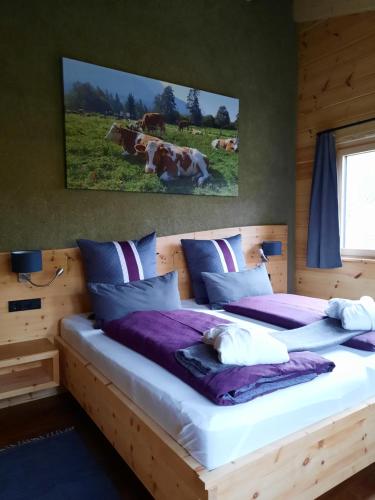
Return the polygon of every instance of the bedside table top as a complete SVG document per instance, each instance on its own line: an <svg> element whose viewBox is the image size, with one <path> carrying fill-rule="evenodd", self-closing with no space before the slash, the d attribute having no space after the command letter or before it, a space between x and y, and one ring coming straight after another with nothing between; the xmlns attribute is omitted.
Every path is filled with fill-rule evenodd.
<svg viewBox="0 0 375 500"><path fill-rule="evenodd" d="M30 362L48 358L54 355L58 350L55 345L47 339L43 338L34 340L10 344L0 345L0 368L13 365L22 360L22 362Z"/></svg>

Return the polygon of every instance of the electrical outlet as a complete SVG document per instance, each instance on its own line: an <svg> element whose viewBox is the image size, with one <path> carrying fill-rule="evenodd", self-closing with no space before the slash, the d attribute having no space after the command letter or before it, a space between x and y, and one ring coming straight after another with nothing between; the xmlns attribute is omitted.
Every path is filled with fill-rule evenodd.
<svg viewBox="0 0 375 500"><path fill-rule="evenodd" d="M41 300L40 298L36 298L34 299L28 299L22 300L8 301L8 311L10 312L14 312L30 310L41 309Z"/></svg>

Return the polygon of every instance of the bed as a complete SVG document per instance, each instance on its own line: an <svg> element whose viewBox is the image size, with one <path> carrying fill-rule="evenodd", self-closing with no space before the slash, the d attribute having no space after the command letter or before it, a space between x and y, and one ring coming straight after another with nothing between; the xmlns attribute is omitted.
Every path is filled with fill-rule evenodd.
<svg viewBox="0 0 375 500"><path fill-rule="evenodd" d="M343 347L327 350L324 355L335 361L337 367L332 373L322 375L310 382L279 391L235 407L215 407L180 381L150 361L103 336L100 331L94 330L86 315L72 315L60 323L60 335L55 338L60 350L63 382L153 496L162 499L249 499L313 498L318 496L375 461L375 355ZM192 296L178 241L182 235L175 235L166 246L166 238L159 246L159 274L178 268L180 276L180 290L184 299ZM261 234L252 228L234 228L198 234L200 238L222 237L224 233L235 234L242 229L247 250L246 261L251 264L257 257L257 244L264 239L276 238L285 240L286 232L279 236L277 227L262 226ZM281 261L276 259L269 267L275 291L285 291L286 275L286 254ZM263 329L269 326L252 320L253 328ZM184 303L185 307L198 307L193 303Z"/></svg>
<svg viewBox="0 0 375 500"><path fill-rule="evenodd" d="M215 405L179 379L152 361L105 336L100 329L95 329L86 315L74 315L62 320L61 337L128 397L141 408L201 464L211 470L226 464L303 428L346 409L355 404L359 404L375 394L375 368L368 368L361 355L361 351L356 351L340 346L320 351L323 356L333 361L337 365L333 372L321 375L311 382L290 387L256 399L247 403L229 407L222 407ZM251 325L252 331L266 331L274 328L273 326L235 318L236 322ZM195 309L194 304L184 302L184 308L203 311L203 307ZM215 314L233 321L233 315L221 312ZM205 310L209 315L213 311Z"/></svg>
<svg viewBox="0 0 375 500"><path fill-rule="evenodd" d="M120 422L110 425L119 418L114 409L110 417L103 413L102 391L112 391L112 397L119 392L123 398L142 409L138 418L150 417L169 444L171 438L181 446L180 452L202 481L221 476L220 471L235 469L250 457L256 457L266 449L279 449L279 456L275 457L270 478L289 467L281 457L285 453L283 443L288 442L287 450L292 449L293 437L303 435L306 440L311 439L308 429L318 429L325 418L330 420L332 427L339 428L338 434L342 440L343 456L335 457L341 461L345 454L347 432L341 428L343 415L352 424L351 408L366 408L365 402L375 396L375 355L339 346L321 351L322 355L335 362L336 368L332 373L321 375L311 382L287 388L234 407L218 407L158 365L105 336L101 330L95 329L86 314L69 316L62 321L60 344L64 353L66 384L111 441L120 452L127 434ZM323 437L312 447L299 465L303 468L316 468L317 456L322 455L313 485L319 494L324 486L318 479L333 465L329 447ZM187 498L249 498L249 490L236 492L237 484L222 492L204 491L205 485L190 492L183 480L183 475L177 474L174 482ZM261 495L266 498L280 498L293 493L293 499L303 494L298 491L298 481L281 485L280 493L273 481L257 486L258 479L253 478L254 486L252 496ZM217 316L250 324L253 330L265 331L276 327L240 317L229 313L214 311ZM151 476L151 493L156 497L164 498L166 494L154 478L155 470ZM131 454L130 464L139 475L137 459L138 444L129 449ZM88 370L93 377L84 384L83 379L74 379L78 368ZM89 398L94 380L94 386L101 383L102 388L95 396L96 410ZM192 301L184 301L185 308L213 313L203 306L198 306ZM364 456L367 437L362 423L356 423L357 431L362 431L361 439ZM144 427L134 419L135 433L140 434ZM298 452L291 463L298 459ZM306 493L312 488L309 483ZM158 460L156 452L154 461Z"/></svg>

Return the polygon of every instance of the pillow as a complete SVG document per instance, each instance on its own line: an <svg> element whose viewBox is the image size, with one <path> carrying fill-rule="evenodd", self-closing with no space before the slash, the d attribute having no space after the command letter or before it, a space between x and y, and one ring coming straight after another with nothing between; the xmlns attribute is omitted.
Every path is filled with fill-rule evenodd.
<svg viewBox="0 0 375 500"><path fill-rule="evenodd" d="M110 283L117 284L149 278L156 276L156 233L155 232L146 236L139 240L99 242L83 239L76 240L81 251L85 268L87 281L97 283Z"/></svg>
<svg viewBox="0 0 375 500"><path fill-rule="evenodd" d="M136 311L159 310L157 311L180 309L181 305L178 287L178 273L175 271L164 275L142 280L119 284L99 283L88 283L88 287L91 299L93 310L95 314L97 327L101 327L105 322L120 318Z"/></svg>
<svg viewBox="0 0 375 500"><path fill-rule="evenodd" d="M274 294L269 278L266 266L263 264L254 268L238 272L220 273L216 273L202 272L202 277L205 284L210 304L213 309L221 309L224 304L236 301L244 297L250 296Z"/></svg>
<svg viewBox="0 0 375 500"><path fill-rule="evenodd" d="M208 298L205 286L201 276L201 272L209 272L222 273L239 271L246 268L241 246L241 234L224 239L210 240L204 240L182 239L181 241L184 253L186 258L196 303L201 304L208 303Z"/></svg>

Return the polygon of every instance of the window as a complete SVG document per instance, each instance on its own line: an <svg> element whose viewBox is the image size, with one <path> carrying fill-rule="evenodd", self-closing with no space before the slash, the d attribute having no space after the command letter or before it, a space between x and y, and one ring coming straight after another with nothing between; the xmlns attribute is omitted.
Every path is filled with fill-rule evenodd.
<svg viewBox="0 0 375 500"><path fill-rule="evenodd" d="M372 148L365 151L361 148L352 148L342 152L338 157L339 198L341 250L342 256L365 257L375 257L375 143Z"/></svg>

